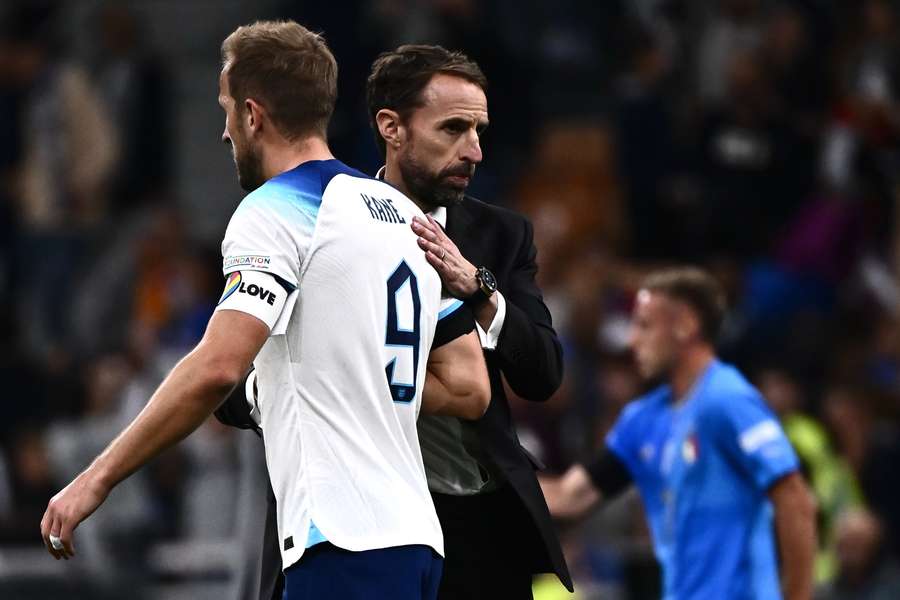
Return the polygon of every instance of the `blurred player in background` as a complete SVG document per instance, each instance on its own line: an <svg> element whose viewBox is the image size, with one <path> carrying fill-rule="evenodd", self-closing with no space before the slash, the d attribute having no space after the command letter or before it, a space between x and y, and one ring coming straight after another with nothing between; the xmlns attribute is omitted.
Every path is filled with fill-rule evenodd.
<svg viewBox="0 0 900 600"><path fill-rule="evenodd" d="M434 598L441 573L442 534L428 490L416 430L418 410L476 418L484 412L490 395L487 373L471 312L461 301L442 299L439 275L426 261L408 224L425 214L393 187L362 175L332 158L325 137L336 94L337 64L321 37L292 22L262 22L236 29L224 42L219 101L227 115L223 140L231 146L241 186L250 192L233 215L222 246L226 287L201 343L173 369L135 421L78 477L51 500L40 527L47 547L56 558L73 557L72 530L98 507L117 483L199 426L254 363L260 383L259 405L269 470L277 500L279 538L288 599L317 598Z"/></svg>
<svg viewBox="0 0 900 600"><path fill-rule="evenodd" d="M608 435L601 455L590 464L573 466L562 478L541 480L551 513L558 518L575 518L585 514L602 500L620 493L633 482L638 487L649 522L657 558L662 565L665 600L769 600L783 597L789 600L810 600L812 592L812 567L815 548L815 503L800 473L797 459L777 420L758 393L735 368L717 361L713 345L725 310L723 294L716 281L703 271L687 268L656 272L647 278L637 296L631 342L638 369L647 380L663 380L663 384L627 406ZM781 557L781 580L777 557Z"/></svg>

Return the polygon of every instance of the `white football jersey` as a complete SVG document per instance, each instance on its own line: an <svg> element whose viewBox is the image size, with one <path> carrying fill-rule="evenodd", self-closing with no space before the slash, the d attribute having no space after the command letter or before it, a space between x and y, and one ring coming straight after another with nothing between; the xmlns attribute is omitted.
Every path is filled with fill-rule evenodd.
<svg viewBox="0 0 900 600"><path fill-rule="evenodd" d="M336 160L307 162L266 182L242 201L228 226L222 248L228 285L217 310L230 308L256 314L269 325L272 333L255 360L259 381L259 403L268 467L277 501L278 526L284 569L299 560L306 548L324 539L351 552L413 544L425 544L443 555L442 534L428 489L416 428L428 355L439 323L448 328L465 316L459 301L442 299L440 278L426 260L409 225L413 216L425 217L414 203L389 185L356 172ZM272 317L266 311L282 304L279 295L287 296L282 309ZM474 328L470 312L466 332Z"/></svg>

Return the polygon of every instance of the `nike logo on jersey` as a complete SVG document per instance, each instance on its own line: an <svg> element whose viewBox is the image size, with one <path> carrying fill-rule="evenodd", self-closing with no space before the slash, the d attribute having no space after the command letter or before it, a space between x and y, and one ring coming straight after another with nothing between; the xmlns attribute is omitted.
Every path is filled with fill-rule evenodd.
<svg viewBox="0 0 900 600"><path fill-rule="evenodd" d="M276 299L276 295L274 292L252 283L248 285L242 281L239 288L239 293L247 294L251 296L257 296L260 300L265 301L270 305L274 305Z"/></svg>
<svg viewBox="0 0 900 600"><path fill-rule="evenodd" d="M391 199L379 199L362 194L360 194L364 204L369 211L372 218L380 221L397 224L406 222L394 206Z"/></svg>

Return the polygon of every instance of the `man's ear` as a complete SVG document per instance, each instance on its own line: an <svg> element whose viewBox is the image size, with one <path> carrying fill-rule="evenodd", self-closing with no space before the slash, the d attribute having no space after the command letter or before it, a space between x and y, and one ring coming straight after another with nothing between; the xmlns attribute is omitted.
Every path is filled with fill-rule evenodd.
<svg viewBox="0 0 900 600"><path fill-rule="evenodd" d="M251 98L247 98L244 103L244 109L242 117L243 123L248 133L252 134L260 132L262 128L264 118L268 118L264 107L256 101Z"/></svg>
<svg viewBox="0 0 900 600"><path fill-rule="evenodd" d="M375 119L379 134L384 139L386 146L391 147L396 149L402 143L405 131L398 112L388 109L380 109L376 115Z"/></svg>
<svg viewBox="0 0 900 600"><path fill-rule="evenodd" d="M684 342L690 339L702 338L701 323L697 314L686 305L681 304L678 309L677 321L675 330L676 336L679 342Z"/></svg>

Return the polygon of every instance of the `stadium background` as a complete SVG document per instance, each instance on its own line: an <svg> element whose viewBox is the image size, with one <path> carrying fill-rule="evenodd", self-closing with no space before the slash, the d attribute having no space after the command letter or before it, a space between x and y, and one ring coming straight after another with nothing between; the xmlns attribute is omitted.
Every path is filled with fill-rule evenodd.
<svg viewBox="0 0 900 600"><path fill-rule="evenodd" d="M380 163L364 111L364 77L378 51L420 40L463 50L480 63L488 77L491 125L483 140L485 159L470 189L474 196L523 211L534 221L542 287L565 347L566 377L562 388L546 406L514 402L522 440L557 471L595 451L622 405L642 389L625 349L629 307L640 275L660 264L686 260L707 266L726 284L731 303L721 350L753 377L782 418L800 453L820 503L823 548L816 566L824 599L842 597L833 584L843 574L899 598L896 559L900 550L900 198L900 11L889 0L629 0L385 0L322 2L210 0L4 2L0 6L0 363L3 414L0 420L0 597L152 598L224 598L241 566L242 514L264 509L243 504L239 486L253 435L210 423L115 491L105 506L78 530L76 560L55 563L40 546L39 521L49 498L95 455L139 409L172 364L198 340L221 287L218 241L240 196L229 151L219 142L224 120L216 101L220 42L235 26L258 18L289 17L324 33L340 64L339 102L330 134L333 151L344 161L372 174ZM581 598L653 598L657 577L638 501L628 495L583 524L563 526L562 535ZM879 525L838 517L849 510L878 514ZM540 598L556 597L544 580L535 584Z"/></svg>

